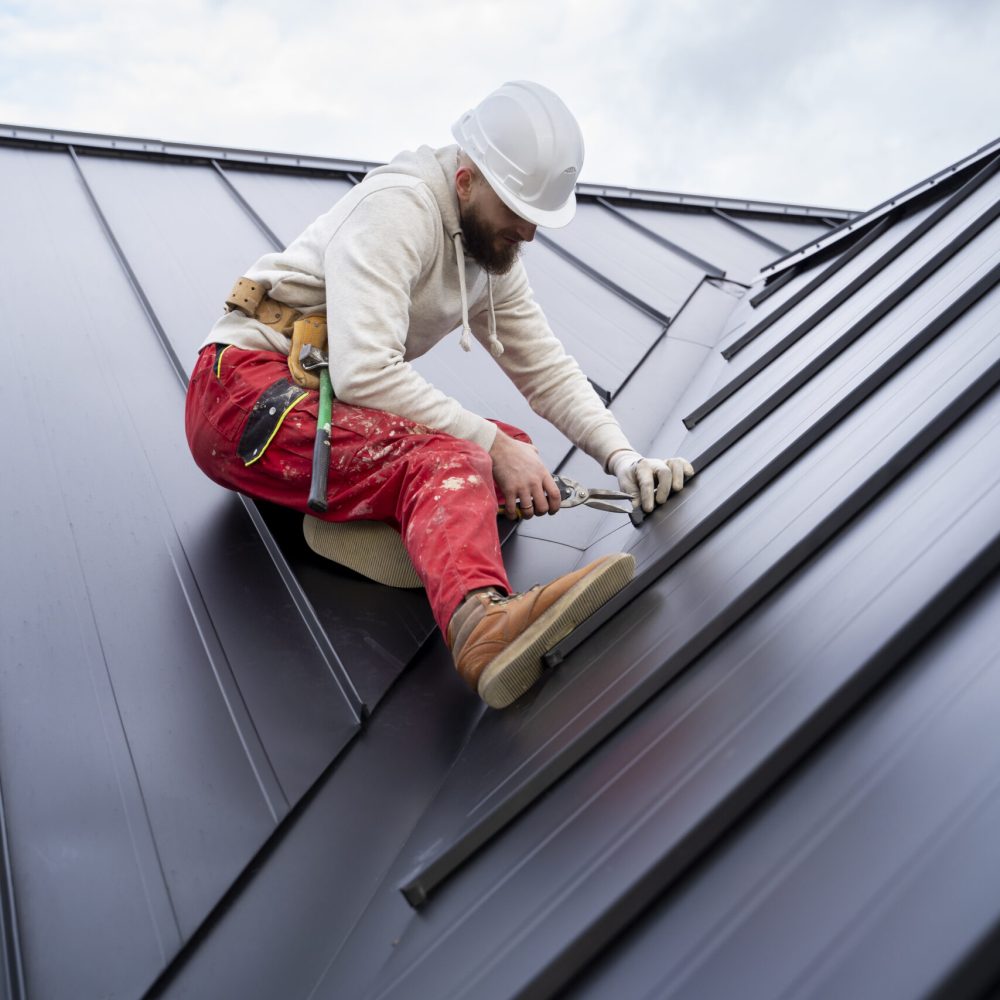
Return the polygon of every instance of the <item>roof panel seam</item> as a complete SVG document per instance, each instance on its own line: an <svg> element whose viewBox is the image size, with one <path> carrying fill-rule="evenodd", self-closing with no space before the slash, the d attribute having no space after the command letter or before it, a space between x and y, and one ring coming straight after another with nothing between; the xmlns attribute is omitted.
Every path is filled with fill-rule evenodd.
<svg viewBox="0 0 1000 1000"><path fill-rule="evenodd" d="M642 707L674 677L793 574L907 470L1000 383L1000 359L996 360L954 399L913 433L888 461L860 483L798 541L793 544L667 659L601 716L575 741L568 744L542 767L535 779L516 786L500 806L474 820L459 838L422 861L399 887L405 898L415 907L422 905L433 890L579 760ZM647 566L627 587L543 658L547 666L554 666L627 604L632 602L718 526L759 492L759 485L778 473L762 469L731 498L732 510L715 510L693 531ZM967 571L951 582L960 602L994 569L991 560L1000 546L998 534L974 557ZM821 434L809 433L787 449L782 469L810 446ZM950 607L956 604L947 588L939 594ZM930 615L918 619L926 627Z"/></svg>
<svg viewBox="0 0 1000 1000"><path fill-rule="evenodd" d="M650 229L603 198L597 198L597 202L605 209L650 240L681 257L695 267L711 276L721 278L725 276L725 270L703 259L692 252Z"/></svg>
<svg viewBox="0 0 1000 1000"><path fill-rule="evenodd" d="M769 250L781 254L786 253L789 248L763 235L720 209L716 208L711 211L717 217L747 236L751 238Z"/></svg>
<svg viewBox="0 0 1000 1000"><path fill-rule="evenodd" d="M670 317L624 288L600 271L585 262L550 237L538 232L537 237L540 244L550 249L592 280L656 321L664 325L670 324Z"/></svg>
<svg viewBox="0 0 1000 1000"><path fill-rule="evenodd" d="M687 416L684 420L685 427L692 429L775 360L797 343L912 245L931 228L921 226L912 231L898 244L884 254L806 320L766 351ZM852 343L925 281L1000 216L1000 200L988 208L931 258L882 299L864 317L818 356L828 360ZM818 371L814 361L801 370ZM840 345L832 354L833 345ZM939 220L936 212L932 219ZM995 164L1000 166L1000 157Z"/></svg>

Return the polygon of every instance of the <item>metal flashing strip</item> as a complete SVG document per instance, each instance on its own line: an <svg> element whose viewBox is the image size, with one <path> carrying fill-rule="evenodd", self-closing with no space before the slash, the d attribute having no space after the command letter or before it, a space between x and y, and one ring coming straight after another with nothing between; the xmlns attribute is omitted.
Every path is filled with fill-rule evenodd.
<svg viewBox="0 0 1000 1000"><path fill-rule="evenodd" d="M993 338L991 359L983 359L980 374L966 373L972 381L915 428L898 432L907 435L903 442L884 445L890 456L868 477L859 481L846 496L750 582L732 601L669 653L663 663L599 715L577 738L566 743L511 790L500 803L485 810L449 844L425 855L399 888L411 906L420 907L432 891L596 745L616 730L679 672L700 655L837 534L1000 383L1000 340ZM659 556L626 588L543 658L547 666L555 665L626 605L630 603L758 493L766 482L797 457L874 390L851 394L823 420L790 445L774 464L756 473L682 538Z"/></svg>
<svg viewBox="0 0 1000 1000"><path fill-rule="evenodd" d="M894 223L894 215L890 214L877 222L861 237L797 292L768 314L763 319L721 351L723 358L729 360L802 301L808 297L888 230ZM797 265L784 272L770 285L749 301L750 305L755 308L792 278L802 273Z"/></svg>
<svg viewBox="0 0 1000 1000"><path fill-rule="evenodd" d="M770 239L759 233L719 208L712 209L712 214L771 251L781 254L788 252L789 248Z"/></svg>
<svg viewBox="0 0 1000 1000"><path fill-rule="evenodd" d="M365 716L367 709L320 623L315 610L295 578L285 557L252 500L240 494L240 498L288 591L290 597L312 638L327 669L343 696L344 701L358 726ZM182 389L186 389L188 377L165 331L124 253L85 176L74 149L71 145L69 152L88 199L110 244L112 249L178 378Z"/></svg>
<svg viewBox="0 0 1000 1000"><path fill-rule="evenodd" d="M781 339L682 420L689 431L817 326L925 233L931 220L936 224L958 201L950 201L867 268L843 289ZM788 398L783 393L789 386L793 392L832 358L845 349L1000 216L1000 200L983 212L945 246L889 293L859 321L854 324L786 383L773 395ZM759 409L766 413L773 409L766 400ZM990 167L991 173L1000 165L999 159Z"/></svg>
<svg viewBox="0 0 1000 1000"><path fill-rule="evenodd" d="M690 251L660 235L625 213L605 199L598 197L596 202L610 212L618 219L639 232L645 237L674 253L710 276L720 278L725 277L725 270L699 257Z"/></svg>
<svg viewBox="0 0 1000 1000"><path fill-rule="evenodd" d="M782 288L799 273L798 265L788 269L769 281L762 290L748 300L751 307L755 309L761 304Z"/></svg>
<svg viewBox="0 0 1000 1000"><path fill-rule="evenodd" d="M761 273L777 272L820 251L854 230L911 201L932 188L950 180L957 174L1000 151L1000 139L996 139L968 156L869 210L843 223L810 247L797 249L762 268Z"/></svg>
<svg viewBox="0 0 1000 1000"><path fill-rule="evenodd" d="M651 318L665 326L669 324L671 318L625 289L602 273L586 263L574 254L549 237L537 232L536 237L540 244L551 250L594 281Z"/></svg>
<svg viewBox="0 0 1000 1000"><path fill-rule="evenodd" d="M816 421L810 425L729 497L706 515L702 522L684 536L679 546L669 548L623 590L546 655L544 659L547 666L555 666L586 639L685 555L746 503L772 479L785 470L832 428L871 395L910 360L1000 282L1000 265L996 265L991 271L906 343L878 369L858 384ZM974 403L1000 379L1000 370L995 363L971 391ZM698 471L710 463L722 452L712 446L690 460ZM963 403L961 413L969 408Z"/></svg>
<svg viewBox="0 0 1000 1000"><path fill-rule="evenodd" d="M915 274L907 283L910 287L901 286L898 297L894 294L886 299L818 354L731 428L723 433L697 457L703 466L714 460L807 383L836 357L856 341L917 285ZM878 384L949 325L1000 281L1000 263L963 293L871 377L879 380ZM993 210L1000 216L1000 202Z"/></svg>

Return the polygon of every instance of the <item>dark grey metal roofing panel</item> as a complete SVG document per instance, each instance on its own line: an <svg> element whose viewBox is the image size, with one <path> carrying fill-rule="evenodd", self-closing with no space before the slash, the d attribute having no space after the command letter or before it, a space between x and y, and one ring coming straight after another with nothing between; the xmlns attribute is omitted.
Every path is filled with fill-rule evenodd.
<svg viewBox="0 0 1000 1000"><path fill-rule="evenodd" d="M751 290L740 309L734 312L720 341L722 355L731 362L727 369L731 376L773 345L776 334L772 334L766 345L754 347L754 342L779 321L783 321L785 332L810 318L814 312L824 309L881 256L900 246L907 236L938 207L938 202L912 206L912 214L899 218L885 216L866 229L859 229L857 238L844 242L843 252L829 258L825 255L781 274L779 289L755 306L759 294Z"/></svg>
<svg viewBox="0 0 1000 1000"><path fill-rule="evenodd" d="M195 948L190 948L155 993L164 997L237 997L241 1000L306 999L344 956L345 943L376 895L407 834L485 706L458 679L442 642L426 649L379 706L362 739L356 740L319 784L309 802L283 829L251 877L247 878ZM360 975L360 982L333 970L338 998L356 998L394 945L383 924L362 947L354 938L349 949L354 973ZM378 899L405 915L411 911L393 887Z"/></svg>
<svg viewBox="0 0 1000 1000"><path fill-rule="evenodd" d="M545 236L581 259L666 315L673 317L702 276L702 270L678 254L646 237L637 228L630 226L617 214L597 204L580 202L572 224L560 230L546 231Z"/></svg>
<svg viewBox="0 0 1000 1000"><path fill-rule="evenodd" d="M707 414L692 433L693 448L713 457L737 441L743 433L806 384L812 397L821 399L854 372L877 369L882 351L891 351L902 333L924 325L960 305L964 297L975 294L981 280L988 288L993 279L989 269L1000 257L1000 223L995 222L964 248L949 244L918 269L916 261L904 255L885 285L865 290L841 312L833 312L814 329L770 362L757 378L752 379ZM994 212L1000 214L1000 201Z"/></svg>
<svg viewBox="0 0 1000 1000"><path fill-rule="evenodd" d="M757 216L746 216L727 212L740 221L743 225L779 245L789 250L797 249L829 233L831 226L819 222L811 222L804 220L790 220L766 218Z"/></svg>
<svg viewBox="0 0 1000 1000"><path fill-rule="evenodd" d="M525 990L547 995L682 872L704 848L926 638L996 565L1000 550L1000 470L983 466L1000 445L1000 394L996 391L798 571L699 663L675 708L656 710L655 705L612 737L608 748L584 763L428 903L393 953L372 997L422 995L434 980L441 996L511 996ZM741 524L721 530L695 566L679 566L608 628L554 690L535 699L527 715L503 725L508 745L539 733L555 739L558 725L572 724L573 712L600 713L628 673L649 669L683 646L686 623L717 582L707 577L726 563L735 568L762 540L753 536L780 530L785 511L767 512L781 483L751 506ZM854 434L854 447L865 447L863 434Z"/></svg>
<svg viewBox="0 0 1000 1000"><path fill-rule="evenodd" d="M256 795L271 805L261 830L294 801L291 789L332 757L308 725L301 735L281 717L321 675L325 692L337 690L337 656L323 630L349 633L353 620L368 616L337 648L350 651L351 666L369 704L385 698L362 740L353 743L184 953L190 961L162 984L210 995L362 995L384 964L386 984L415 988L433 972L430 995L462 993L486 974L489 988L505 996L519 984L548 993L604 945L704 847L704 832L713 836L740 820L744 809L855 703L861 692L934 628L942 615L997 563L996 506L975 505L983 470L994 466L957 444L986 407L973 416L963 416L999 379L995 274L925 324L908 322L904 301L863 337L884 334L894 353L850 378L850 364L861 363L865 353L849 348L822 360L838 374L834 394L817 408L812 394L826 372L804 382L798 368L786 389L809 384L805 394L771 393L773 404L738 430L741 447L723 450L736 439L714 438L699 454L703 474L639 533L627 528L595 540L595 530L577 521L566 542L547 545L573 560L628 537L642 567L630 604L598 633L576 638L558 654L571 660L500 725L492 712L476 727L482 708L460 687L438 639L394 682L430 627L418 594L369 615L368 585L329 570L303 549L296 521L280 511L232 501L201 480L165 414L177 405L161 376L154 391L129 379L136 369L171 373L184 353L184 309L169 300L169 287L156 265L181 275L183 287L187 221L165 218L158 206L144 222L158 242L154 251L143 245L126 197L132 179L147 197L159 191L176 209L187 201L190 182L199 210L233 234L240 228L221 201L240 211L243 223L270 249L270 224L247 215L252 204L210 158L171 150L149 153L165 159L161 184L134 169L154 164L108 159L122 165L113 184L93 156L80 158L112 232L118 228L131 291L120 269L115 283L104 280L109 258L74 245L58 270L82 285L91 314L132 318L149 340L98 327L87 314L71 355L81 369L93 358L86 345L113 339L122 352L109 355L101 374L112 393L90 406L86 382L67 393L98 414L128 414L112 427L111 442L120 442L93 463L113 484L118 471L110 463L141 443L142 480L117 505L144 524L155 523L161 542L143 548L149 530L128 542L155 583L156 552L167 551L171 568L163 577L187 599L175 605L159 598L181 625L171 649L179 651L186 667L204 657L217 669L204 689L212 711L221 701L230 711L220 726L195 731L190 751L216 736L229 747L234 731L257 784ZM714 333L690 344L664 337L662 326L638 308L625 271L612 281L579 254L576 263L539 244L529 249L529 273L549 286L538 297L574 354L590 353L584 370L601 383L603 370L629 406L652 385L646 367L682 348L704 352ZM150 820L142 796L178 778L168 759L159 769L133 754L131 722L147 695L115 673L134 640L118 622L91 615L98 637L109 641L98 653L109 666L103 698L123 719L111 742L122 797L138 818L135 872L162 885L149 919L131 927L137 983L157 959L149 958L149 941L169 938L174 885L199 874L200 857L157 874L162 839L168 856L185 833ZM431 861L440 846L428 838L435 824L446 840L462 829L465 795L492 812L462 848L475 848L488 824L508 824L506 830L441 887L419 917L414 915L396 889L413 872L416 847ZM677 671L690 664L693 683L711 680L715 661L725 678L684 717L694 736L717 749L704 768L697 751L693 784L670 790L692 747L663 745L648 750L674 716L682 681L663 688ZM26 844L24 815L10 805L8 752L0 754L0 784L10 844L17 844L0 879L16 887L3 909L8 957L17 979L17 924L10 925L18 886L45 875ZM65 524L72 546L82 545L84 583L121 580L93 542L73 533L90 525L102 525L109 510L83 508L77 522ZM269 667L261 638L306 649L281 709L273 713L260 696L287 679ZM265 612L252 619L255 629L232 598L232 579L268 580L258 597L276 593L277 623ZM822 643L823 628L835 636L812 656L769 656L762 649L781 654L793 638L768 627L776 612L800 628L793 634L803 645ZM831 659L830 671L808 675L809 685L767 688L786 669ZM946 490L925 488L937 467L920 459L944 455L955 470ZM756 714L741 728L741 698L719 696L745 682L747 697L761 699ZM604 354L609 325L634 354L626 363ZM956 270L982 268L979 241L954 255ZM712 660L727 647L749 652L743 677L732 678L731 659ZM113 899L105 886L109 922L124 920L132 888ZM347 720L328 746L341 747L357 723L349 702L336 693ZM894 545L917 560L885 586ZM547 547L537 538L515 538L513 561ZM219 895L215 886L198 897L176 893L189 914ZM108 843L121 843L125 828L114 814L104 817ZM796 292L805 274L763 302L769 309ZM948 538L912 554L906 535ZM606 313L575 339L581 319L593 304ZM33 921L45 905L44 882L31 885ZM435 787L451 771L437 804L447 815L428 812ZM76 453L66 462L82 481L90 470ZM178 706L198 701L196 686L175 692ZM32 940L24 952L35 962L41 938L30 921ZM215 503L224 531L203 531ZM82 591L64 569L60 584L76 597ZM905 621L899 641L886 644L886 629ZM663 426L652 433L653 447L676 432ZM702 803L702 812L671 808L676 801ZM817 596L818 628L803 613L814 608L807 598ZM323 722L323 709L308 705L310 724ZM780 733L804 721L793 740L780 742ZM869 474L860 481L841 475L846 466ZM972 447L996 453L995 440L981 440ZM66 964L50 974L75 983ZM725 755L726 739L749 752ZM421 954L427 940L438 950L429 961ZM945 582L922 570L932 561ZM610 760L607 747L631 748ZM137 735L142 749L157 733ZM193 246L211 246L199 230ZM821 706L810 715L806 694ZM78 278L73 263L88 258ZM600 807L614 798L620 812ZM231 872L244 862L226 857ZM643 813L644 804L671 801ZM104 593L90 605L104 610Z"/></svg>
<svg viewBox="0 0 1000 1000"><path fill-rule="evenodd" d="M760 267L775 257L775 251L764 246L754 236L743 233L723 219L701 213L678 211L665 211L644 207L624 205L618 207L625 215L676 244L724 269L727 276L739 281L748 282L755 278Z"/></svg>
<svg viewBox="0 0 1000 1000"><path fill-rule="evenodd" d="M596 285L586 274L558 256L554 251L537 243L526 245L523 257L535 297L542 307L551 326L566 348L578 361L585 374L606 388L615 391L658 337L664 326L607 289Z"/></svg>
<svg viewBox="0 0 1000 1000"><path fill-rule="evenodd" d="M346 665L352 682L367 713L374 708L406 667L420 647L436 629L423 589L400 589L385 587L321 557L308 548L303 537L302 516L294 511L260 502L261 513L298 582L306 593L320 626L332 640L338 656Z"/></svg>
<svg viewBox="0 0 1000 1000"><path fill-rule="evenodd" d="M844 253L848 259L841 268L835 260L836 271L828 279L826 270L817 277L826 278L814 288L809 298L799 300L798 291L814 283L808 273L801 274L762 308L782 314L770 325L764 315L756 326L747 327L753 318L746 302L734 311L722 342L721 354L726 361L713 392L707 395L684 416L685 425L692 427L710 415L743 386L802 341L808 340L809 344L828 344L834 340L837 332L849 329L868 306L871 317L907 281L913 284L913 265L915 261L926 262L923 247L912 249L908 257L896 263L893 257L898 245L894 228L862 246L859 254ZM787 311L783 309L786 294L794 304ZM932 250L943 250L948 244L940 245L935 239ZM809 349L806 343L797 348L802 355ZM902 224L899 228L905 232L908 225ZM885 267L874 267L885 260Z"/></svg>
<svg viewBox="0 0 1000 1000"><path fill-rule="evenodd" d="M788 427L803 435L822 414L805 409L797 419L790 413L759 427L714 475L701 474L657 520L654 529L639 535L631 547L639 565L640 582L647 562L660 573L688 554L698 568L689 569L686 586L672 595L672 601L691 607L692 613L677 641L678 649L695 650L704 637L716 637L722 608L743 609L755 586L767 582L768 567L793 554L802 559L800 532L815 540L816 523L795 512L809 507L802 478L817 466L826 449L852 431L870 447L871 431L859 422L913 379L914 384L902 398L932 400L924 408L933 414L965 390L954 384L946 394L932 391L950 367L966 382L987 372L994 378L1000 346L993 323L1000 300L997 295L974 306L917 360L866 402L794 468L767 509L777 510L794 497L794 506L777 522L785 532L777 546L785 555L747 555L746 582L734 591L735 580L715 584L719 589L713 597L699 596L694 582L717 580L712 559L733 560L741 549L743 532L760 521L756 499L733 516L731 503L743 504L770 481L769 490L780 489L766 464L782 454L767 437L786 440L784 448L795 447ZM536 725L527 730L517 756L511 754L507 728L519 722L509 713L499 719L489 716L454 768L437 807L428 813L427 828L414 834L414 869L406 881L408 895L417 901L518 810L565 770L593 741L582 742L581 728L608 733L611 718L597 716L589 696L580 696L580 718L557 726ZM568 686L555 682L551 696L543 691L530 700L537 716L539 704L556 705L562 719L573 719L573 706L566 704ZM842 469L856 467L857 459L831 459L825 472L842 488L857 481L843 479ZM619 594L621 604L639 603L638 587ZM857 483L859 489L872 489L877 482L871 469L868 482ZM884 461L906 448L894 441ZM579 667L566 666L559 676L574 676ZM963 367L972 352L976 364ZM632 683L618 682L623 693ZM636 676L645 672L634 667L629 672ZM491 775L486 788L481 775Z"/></svg>
<svg viewBox="0 0 1000 1000"><path fill-rule="evenodd" d="M889 301L886 285L891 285L891 293L902 297L907 286L918 286L931 273L962 249L963 245L1000 214L1000 176L987 181L984 176L981 188L968 185L924 216L918 225L911 227L893 227L881 238L876 239L837 273L834 282L823 282L822 292L826 299L821 306L813 299L810 310L803 320L801 310L764 340L758 336L772 325L764 318L743 335L727 343L722 354L729 359L739 353L732 375L714 394L686 418L687 425L692 426L710 413L764 368L830 317L830 325L845 322L834 312L846 302L848 315L858 315L857 307L878 298ZM885 239L896 236L902 228L903 236L886 245ZM743 350L752 341L752 348Z"/></svg>
<svg viewBox="0 0 1000 1000"><path fill-rule="evenodd" d="M976 997L1000 971L996 948L1000 868L996 863L996 845L1000 840L1000 762L995 728L1000 706L995 627L1000 615L1000 581L995 580L959 611L813 758L802 765L761 809L730 835L584 975L569 994L575 997L777 995L860 997L876 992L885 999L934 995ZM993 952L974 955L978 944L993 939Z"/></svg>
<svg viewBox="0 0 1000 1000"><path fill-rule="evenodd" d="M806 299L884 234L893 222L892 217L885 217L872 225L867 231L859 231L859 237L841 253L807 276L803 270L789 269L759 292L752 295L747 301L748 309L757 309L781 290L781 295L769 303L752 320L748 315L745 330L724 348L723 355L729 360L765 330L801 302Z"/></svg>
<svg viewBox="0 0 1000 1000"><path fill-rule="evenodd" d="M193 366L195 352L209 330L233 281L261 254L274 249L212 167L156 164L83 156L79 162L110 224L178 356ZM354 621L364 622L361 634L356 630L322 632L321 623L340 624L346 611L356 605L349 599L331 612L324 604L330 601L329 582L314 572L305 576L312 586L302 596L310 626L322 634L316 637L341 664L367 706L371 707L426 636L422 629L408 627L415 617L422 618L422 594L399 596L388 590L361 585L367 613ZM290 575L289 585L295 590L303 585L303 580ZM309 554L298 565L315 566L315 559ZM392 630L396 641L386 644L382 636ZM351 593L359 591L355 580Z"/></svg>
<svg viewBox="0 0 1000 1000"><path fill-rule="evenodd" d="M286 246L317 218L326 212L348 191L355 185L346 179L302 176L240 169L223 168L226 177Z"/></svg>
<svg viewBox="0 0 1000 1000"><path fill-rule="evenodd" d="M142 971L123 961L117 974L129 980L155 974L159 961L193 930L289 807L344 744L357 722L240 505L210 485L192 464L183 437L181 387L88 202L71 159L66 154L2 149L3 182L20 194L4 203L0 250L18 294L9 296L7 331L35 338L54 358L40 382L35 350L10 351L29 367L12 383L21 400L14 410L27 425L12 435L14 468L3 484L19 491L4 507L22 524L15 542L25 547L18 562L4 560L5 575L32 564L32 574L7 587L4 642L24 681L35 698L45 753L33 756L24 740L33 730L25 699L8 692L1 701L18 715L3 732L19 738L0 763L7 807L18 827L11 834L13 876L30 950L25 965L33 982L82 981L93 971L114 978L116 971L92 960L111 936L127 942ZM75 802L80 788L93 797L103 785L122 805L92 813L93 839L79 838L54 866L30 846L51 835L54 850L65 835L63 815L51 805ZM68 323L73 336L48 336L39 325L39 302ZM45 945L65 920L61 965ZM232 579L256 582L237 608L232 602ZM45 665L77 672L43 683ZM53 725L61 702L70 722ZM24 482L41 501L25 503Z"/></svg>
<svg viewBox="0 0 1000 1000"><path fill-rule="evenodd" d="M258 256L274 250L211 167L151 163L88 155L80 158L81 167L112 229L181 360L192 369L198 348L223 310L226 297L234 282Z"/></svg>

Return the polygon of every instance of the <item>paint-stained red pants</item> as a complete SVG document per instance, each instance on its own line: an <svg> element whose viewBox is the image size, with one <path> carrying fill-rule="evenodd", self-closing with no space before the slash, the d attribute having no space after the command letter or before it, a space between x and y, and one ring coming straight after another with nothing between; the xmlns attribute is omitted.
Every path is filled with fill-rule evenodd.
<svg viewBox="0 0 1000 1000"><path fill-rule="evenodd" d="M499 496L493 483L491 458L482 447L381 411L335 402L332 409L330 466L327 494L328 512L316 515L328 521L384 520L400 531L414 566L423 583L437 623L445 634L452 614L468 591L488 585L510 590L501 557L496 518ZM187 389L186 434L195 461L208 476L222 486L312 515L308 506L319 394L313 390L294 403L294 388L276 407L288 407L284 418L259 457L249 456L246 441L251 412L264 392L288 376L287 360L275 352L209 346L201 352ZM497 421L504 432L522 441L530 440L523 431ZM249 464L236 452L241 445Z"/></svg>

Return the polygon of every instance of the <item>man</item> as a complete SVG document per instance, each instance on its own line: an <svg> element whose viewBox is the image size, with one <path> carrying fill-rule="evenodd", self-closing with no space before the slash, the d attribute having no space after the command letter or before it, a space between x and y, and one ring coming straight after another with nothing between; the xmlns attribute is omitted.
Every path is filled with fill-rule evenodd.
<svg viewBox="0 0 1000 1000"><path fill-rule="evenodd" d="M542 655L629 581L635 568L632 556L617 553L524 594L512 594L502 563L496 520L498 500L512 517L557 512L559 490L525 433L471 412L424 380L409 364L460 326L462 349L479 340L536 410L591 456L649 511L694 472L681 458L666 462L641 458L553 334L534 299L518 255L539 226L564 227L576 212L574 191L583 159L583 140L576 121L558 96L535 82L506 83L454 124L455 146L404 153L375 170L283 251L262 256L238 285L204 345L189 386L186 422L191 451L202 470L221 485L306 512L318 395L300 388L306 378L298 364L298 338L326 322L333 404L326 522L383 522L398 530L462 677L493 707L509 705L540 677Z"/></svg>

